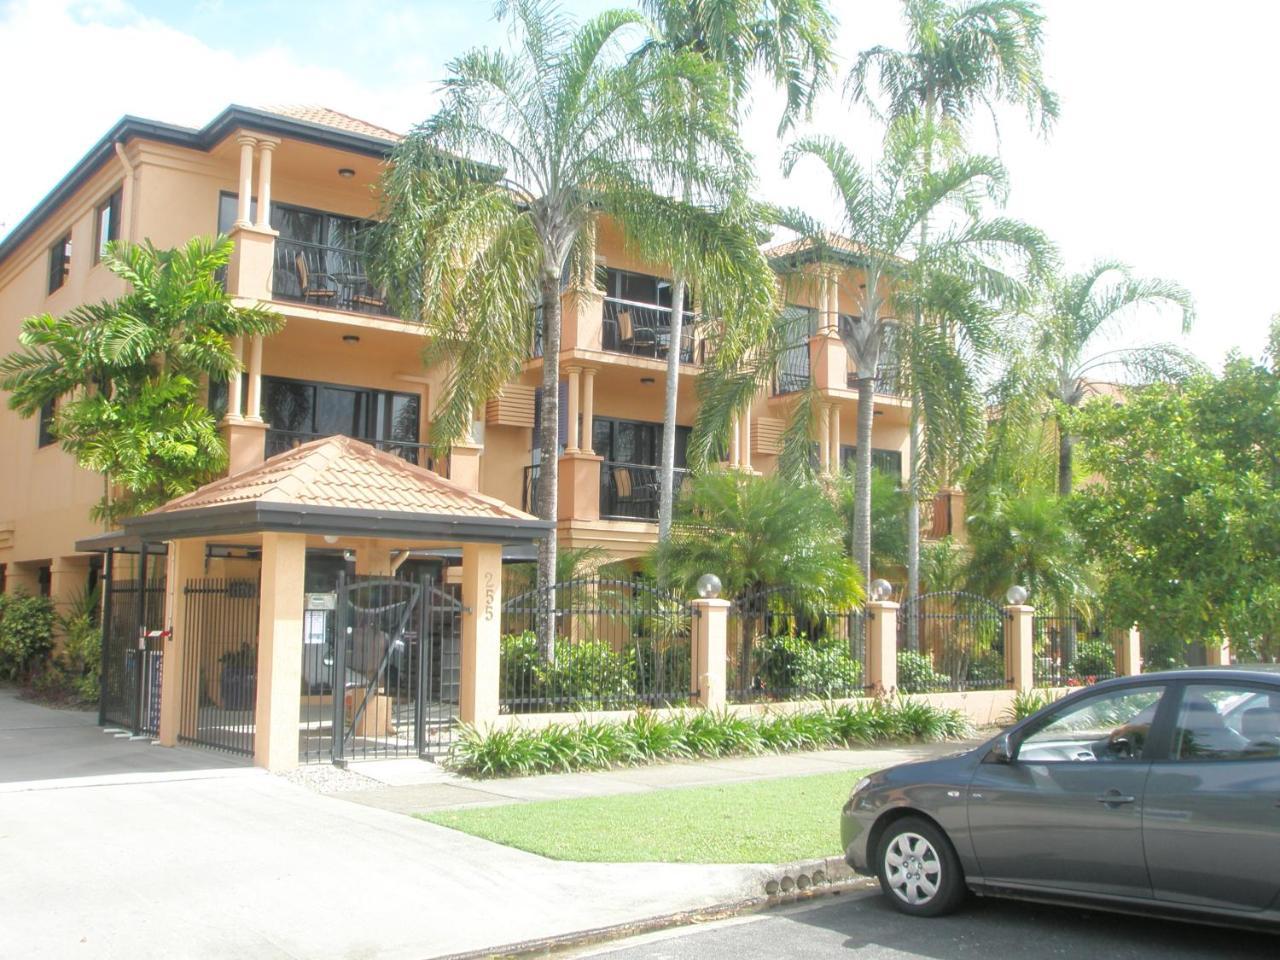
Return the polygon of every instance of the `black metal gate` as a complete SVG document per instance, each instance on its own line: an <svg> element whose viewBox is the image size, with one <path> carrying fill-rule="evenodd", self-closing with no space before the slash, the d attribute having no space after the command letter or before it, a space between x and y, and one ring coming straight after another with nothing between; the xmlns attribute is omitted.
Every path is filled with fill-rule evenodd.
<svg viewBox="0 0 1280 960"><path fill-rule="evenodd" d="M184 583L185 625L182 665L182 708L179 724L180 741L251 757L254 749L260 594L257 579L197 579Z"/></svg>
<svg viewBox="0 0 1280 960"><path fill-rule="evenodd" d="M431 757L448 751L456 721L460 675L462 605L457 587L428 578L413 580L384 577L339 577L332 601L305 613L302 674L303 678L300 755L304 761L344 761L405 756Z"/></svg>
<svg viewBox="0 0 1280 960"><path fill-rule="evenodd" d="M105 575L99 724L115 724L138 736L158 734L163 653L163 628L166 586L164 576L148 578L146 554L139 561L139 579L117 580L113 577L113 558L109 553Z"/></svg>
<svg viewBox="0 0 1280 960"><path fill-rule="evenodd" d="M1002 689L1009 684L1004 657L1004 613L1000 606L986 597L961 591L948 591L923 594L906 599L900 608L898 626L898 689L905 693L992 689Z"/></svg>

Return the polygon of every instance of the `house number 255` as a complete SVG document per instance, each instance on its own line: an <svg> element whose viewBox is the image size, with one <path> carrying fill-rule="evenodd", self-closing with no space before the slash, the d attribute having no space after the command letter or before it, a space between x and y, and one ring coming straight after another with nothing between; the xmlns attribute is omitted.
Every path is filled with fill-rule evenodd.
<svg viewBox="0 0 1280 960"><path fill-rule="evenodd" d="M486 572L484 576L484 599L483 603L484 619L487 622L492 622L495 618L495 605L496 585L495 576L490 572Z"/></svg>

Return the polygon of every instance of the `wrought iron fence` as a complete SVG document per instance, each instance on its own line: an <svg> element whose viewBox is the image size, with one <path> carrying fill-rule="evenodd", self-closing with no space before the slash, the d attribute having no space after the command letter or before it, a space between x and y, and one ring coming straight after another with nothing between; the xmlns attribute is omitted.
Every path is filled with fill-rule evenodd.
<svg viewBox="0 0 1280 960"><path fill-rule="evenodd" d="M860 607L835 607L820 596L790 588L773 588L750 593L732 601L727 626L727 697L730 702L801 699L810 697L839 698L862 695L865 685L865 613Z"/></svg>
<svg viewBox="0 0 1280 960"><path fill-rule="evenodd" d="M661 487L660 478L660 468L654 465L604 461L601 466L601 478L599 511L602 518L657 521ZM682 468L676 468L673 477L674 496L678 496L688 471Z"/></svg>
<svg viewBox="0 0 1280 960"><path fill-rule="evenodd" d="M602 346L605 351L664 359L670 351L672 308L605 297L603 303L602 326ZM681 331L680 362L690 364L703 362L703 345L699 336L698 319L695 314L685 311Z"/></svg>
<svg viewBox="0 0 1280 960"><path fill-rule="evenodd" d="M613 710L684 704L697 695L692 666L693 609L690 603L640 581L580 578L514 596L503 605L499 700L503 713L557 712L567 710ZM540 618L547 618L544 631L538 631Z"/></svg>
<svg viewBox="0 0 1280 960"><path fill-rule="evenodd" d="M253 579L205 579L189 580L183 587L186 630L183 640L182 679L182 708L179 720L180 741L251 757L254 752L258 651L259 582Z"/></svg>
<svg viewBox="0 0 1280 960"><path fill-rule="evenodd" d="M114 580L108 565L103 633L99 721L129 728L136 733L158 733L159 720L163 643L158 635L164 624L166 582L164 577L146 577L144 587L138 579ZM152 563L164 563L153 558Z"/></svg>
<svg viewBox="0 0 1280 960"><path fill-rule="evenodd" d="M775 394L783 394L802 391L808 388L811 374L809 342L806 340L783 349L780 356L775 379Z"/></svg>
<svg viewBox="0 0 1280 960"><path fill-rule="evenodd" d="M1004 655L1004 614L999 605L984 596L958 591L947 591L924 594L908 598L899 609L897 671L898 689L904 693L999 689L1009 685Z"/></svg>
<svg viewBox="0 0 1280 960"><path fill-rule="evenodd" d="M275 242L272 294L274 299L288 300L339 310L395 318L385 293L368 279L363 260L357 251L333 245L319 244L278 237Z"/></svg>

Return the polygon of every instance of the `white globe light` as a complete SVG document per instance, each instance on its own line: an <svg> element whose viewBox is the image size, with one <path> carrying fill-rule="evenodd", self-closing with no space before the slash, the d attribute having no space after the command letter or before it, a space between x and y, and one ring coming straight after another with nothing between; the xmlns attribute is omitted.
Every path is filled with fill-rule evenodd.
<svg viewBox="0 0 1280 960"><path fill-rule="evenodd" d="M711 599L719 597L722 587L721 581L716 575L708 573L701 576L697 581L696 588L699 596L704 599Z"/></svg>
<svg viewBox="0 0 1280 960"><path fill-rule="evenodd" d="M892 595L893 589L892 585L885 579L875 579L871 585L871 594L873 599L879 601L883 601L888 599Z"/></svg>
<svg viewBox="0 0 1280 960"><path fill-rule="evenodd" d="M1009 604L1015 606L1024 604L1028 598L1029 593L1026 587L1016 584L1009 588L1006 594L1006 598Z"/></svg>

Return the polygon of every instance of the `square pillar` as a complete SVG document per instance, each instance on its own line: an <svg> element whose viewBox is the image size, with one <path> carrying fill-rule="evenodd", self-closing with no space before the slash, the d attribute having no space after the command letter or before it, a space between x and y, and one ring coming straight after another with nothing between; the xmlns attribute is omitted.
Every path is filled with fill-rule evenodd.
<svg viewBox="0 0 1280 960"><path fill-rule="evenodd" d="M730 602L722 599L699 598L692 601L692 670L698 693L697 703L704 708L714 710L722 709L727 701L726 689L727 653L727 619Z"/></svg>
<svg viewBox="0 0 1280 960"><path fill-rule="evenodd" d="M252 421L237 416L234 420L229 413L221 422L221 432L228 449L228 476L234 476L263 463L265 458L266 434L269 426L260 420Z"/></svg>
<svg viewBox="0 0 1280 960"><path fill-rule="evenodd" d="M273 771L293 769L298 764L303 620L305 551L306 539L302 533L262 533L261 596L259 617L254 764Z"/></svg>
<svg viewBox="0 0 1280 960"><path fill-rule="evenodd" d="M1018 691L1029 691L1034 688L1033 665L1033 621L1035 608L1027 605L1009 605L1004 608L1005 620L1004 638L1006 679L1012 688Z"/></svg>
<svg viewBox="0 0 1280 960"><path fill-rule="evenodd" d="M5 590L7 595L14 595L22 593L33 596L40 595L40 563L11 562L7 564Z"/></svg>
<svg viewBox="0 0 1280 960"><path fill-rule="evenodd" d="M897 613L900 605L891 601L867 601L866 606L866 658L864 685L875 695L891 694L897 690Z"/></svg>
<svg viewBox="0 0 1280 960"><path fill-rule="evenodd" d="M557 491L558 520L596 520L600 519L601 473L603 457L580 451L567 451L560 456L557 480Z"/></svg>
<svg viewBox="0 0 1280 960"><path fill-rule="evenodd" d="M562 312L561 350L585 350L602 351L603 293L595 287L575 284L569 287L561 296Z"/></svg>
<svg viewBox="0 0 1280 960"><path fill-rule="evenodd" d="M462 582L462 641L459 701L459 717L462 722L475 725L491 724L499 716L499 683L502 591L501 544L480 543L463 545Z"/></svg>
<svg viewBox="0 0 1280 960"><path fill-rule="evenodd" d="M229 235L236 243L227 271L227 292L234 297L264 302L272 300L275 259L274 245L277 234L274 230L245 224L234 227Z"/></svg>
<svg viewBox="0 0 1280 960"><path fill-rule="evenodd" d="M478 492L480 488L481 460L484 450L483 444L460 442L451 446L448 463L449 479L470 491Z"/></svg>
<svg viewBox="0 0 1280 960"><path fill-rule="evenodd" d="M848 390L848 369L849 361L846 348L836 329L832 328L819 332L809 340L811 371L814 385L818 390Z"/></svg>
<svg viewBox="0 0 1280 960"><path fill-rule="evenodd" d="M1122 638L1117 648L1116 668L1118 676L1136 676L1141 674L1141 636L1139 630L1135 627L1131 627Z"/></svg>
<svg viewBox="0 0 1280 960"><path fill-rule="evenodd" d="M169 632L163 643L161 707L158 734L161 745L171 747L177 745L184 705L182 701L182 682L185 658L193 648L194 635L193 626L188 624L183 589L188 581L203 576L205 541L200 539L184 539L169 542L168 547L166 578L166 610L164 622Z"/></svg>
<svg viewBox="0 0 1280 960"><path fill-rule="evenodd" d="M357 576L368 576L389 577L393 575L391 551L388 544L384 541L373 539L359 541L355 545L355 572Z"/></svg>

